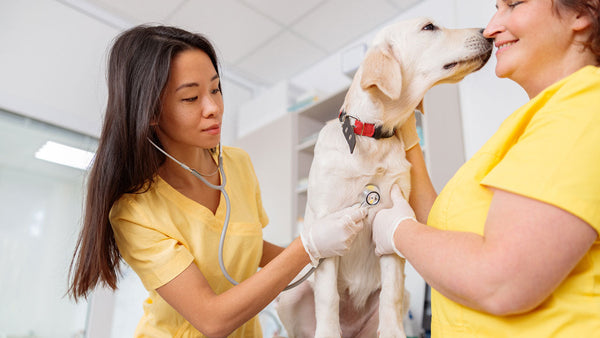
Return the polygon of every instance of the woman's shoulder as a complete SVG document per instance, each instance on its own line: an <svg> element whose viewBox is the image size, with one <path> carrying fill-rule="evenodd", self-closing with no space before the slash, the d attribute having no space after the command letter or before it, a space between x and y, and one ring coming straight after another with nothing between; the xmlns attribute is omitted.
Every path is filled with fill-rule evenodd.
<svg viewBox="0 0 600 338"><path fill-rule="evenodd" d="M249 158L249 156L247 152L241 148L232 146L222 146L223 150L224 156L236 157L241 158Z"/></svg>
<svg viewBox="0 0 600 338"><path fill-rule="evenodd" d="M117 214L122 212L125 210L129 210L133 207L138 208L143 208L144 205L148 205L148 201L156 199L157 195L157 191L160 190L161 181L160 177L157 175L149 180L140 188L132 192L125 193L118 198L113 204L111 210L111 214Z"/></svg>
<svg viewBox="0 0 600 338"><path fill-rule="evenodd" d="M539 100L544 103L544 107L543 111L547 111L551 112L560 111L572 117L593 116L597 119L600 115L597 112L599 106L590 103L600 101L600 68L593 66L586 66L546 90L544 95L540 95Z"/></svg>
<svg viewBox="0 0 600 338"><path fill-rule="evenodd" d="M596 94L600 92L600 67L592 66L586 66L577 71L566 78L563 82L562 86L560 86L560 91L565 92L570 94L575 93L582 94L580 93L592 92Z"/></svg>
<svg viewBox="0 0 600 338"><path fill-rule="evenodd" d="M249 154L244 150L242 148L230 146L223 146L223 157L234 162L235 163L242 163L245 165L251 165L251 160Z"/></svg>

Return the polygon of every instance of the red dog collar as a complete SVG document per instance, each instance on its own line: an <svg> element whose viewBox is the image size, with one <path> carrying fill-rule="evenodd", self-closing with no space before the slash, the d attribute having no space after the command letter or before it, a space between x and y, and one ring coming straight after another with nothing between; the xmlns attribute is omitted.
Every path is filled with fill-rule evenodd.
<svg viewBox="0 0 600 338"><path fill-rule="evenodd" d="M390 132L384 133L382 131L382 126L377 126L372 123L365 123L354 117L349 115L343 110L341 110L338 117L339 120L342 124L342 128L345 138L349 145L352 154L356 143L355 135L366 136L376 139L387 138L391 137L395 135L395 129Z"/></svg>

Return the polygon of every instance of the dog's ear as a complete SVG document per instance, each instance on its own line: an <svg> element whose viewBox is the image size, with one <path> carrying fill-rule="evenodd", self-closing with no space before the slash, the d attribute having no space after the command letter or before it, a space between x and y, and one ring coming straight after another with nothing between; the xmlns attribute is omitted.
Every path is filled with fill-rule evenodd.
<svg viewBox="0 0 600 338"><path fill-rule="evenodd" d="M399 99L402 87L402 81L401 68L398 60L392 55L390 50L378 47L371 50L367 53L362 65L362 75L360 85L365 90L372 86L376 86L379 90L392 100Z"/></svg>
<svg viewBox="0 0 600 338"><path fill-rule="evenodd" d="M425 114L423 106L423 100L421 100L417 106L416 109L420 111L422 115L423 114L424 115Z"/></svg>

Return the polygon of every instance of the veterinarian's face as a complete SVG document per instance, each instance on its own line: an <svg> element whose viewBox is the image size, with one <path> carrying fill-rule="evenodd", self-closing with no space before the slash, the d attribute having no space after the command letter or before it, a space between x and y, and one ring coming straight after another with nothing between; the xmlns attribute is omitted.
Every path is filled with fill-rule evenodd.
<svg viewBox="0 0 600 338"><path fill-rule="evenodd" d="M159 134L164 144L163 138L168 138L171 144L176 143L205 148L213 148L218 145L220 139L223 108L223 101L219 86L219 77L208 55L202 51L194 49L180 52L172 61L168 82L161 96L162 106L160 117L158 122Z"/></svg>
<svg viewBox="0 0 600 338"><path fill-rule="evenodd" d="M489 38L494 38L497 49L496 56L497 60L496 71L496 76L509 78L522 85L529 78L538 76L552 70L564 60L567 51L572 42L572 38L567 19L561 19L553 9L552 0L497 0L497 11L484 31L484 35Z"/></svg>

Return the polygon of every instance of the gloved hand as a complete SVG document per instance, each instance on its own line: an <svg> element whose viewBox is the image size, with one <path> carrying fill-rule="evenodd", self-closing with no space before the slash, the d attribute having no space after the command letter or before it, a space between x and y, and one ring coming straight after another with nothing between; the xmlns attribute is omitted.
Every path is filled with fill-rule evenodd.
<svg viewBox="0 0 600 338"><path fill-rule="evenodd" d="M394 234L399 224L406 219L412 219L416 221L414 212L402 194L398 185L394 183L390 193L393 206L388 209L382 209L375 215L372 226L372 237L376 247L375 252L378 256L395 253L402 258L405 258L396 247L394 243Z"/></svg>
<svg viewBox="0 0 600 338"><path fill-rule="evenodd" d="M419 143L420 139L416 128L416 118L414 112L403 125L399 129L402 139L404 143L404 147L405 151L410 149Z"/></svg>
<svg viewBox="0 0 600 338"><path fill-rule="evenodd" d="M339 256L345 254L348 250L357 234L362 229L363 225L362 221L367 214L367 209L357 205L335 212L317 220L311 224L306 224L300 236L303 245L311 260L311 264L316 267L320 259L335 256Z"/></svg>

